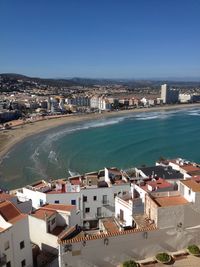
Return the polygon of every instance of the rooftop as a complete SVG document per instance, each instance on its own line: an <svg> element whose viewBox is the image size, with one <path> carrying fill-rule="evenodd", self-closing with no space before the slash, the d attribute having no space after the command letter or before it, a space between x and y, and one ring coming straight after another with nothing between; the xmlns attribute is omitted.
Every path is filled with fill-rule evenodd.
<svg viewBox="0 0 200 267"><path fill-rule="evenodd" d="M179 195L177 196L169 196L159 197L155 197L154 200L159 207L163 207L174 206L187 204L188 202L185 198Z"/></svg>
<svg viewBox="0 0 200 267"><path fill-rule="evenodd" d="M5 220L10 223L13 224L27 217L27 215L22 213L9 201L3 201L1 202L0 203L0 214L4 219Z"/></svg>
<svg viewBox="0 0 200 267"><path fill-rule="evenodd" d="M3 200L9 200L14 197L16 196L3 192L0 192L0 201Z"/></svg>
<svg viewBox="0 0 200 267"><path fill-rule="evenodd" d="M173 185L165 180L166 179L159 178L157 179L153 179L149 181L144 181L145 184L140 186L143 190L148 191L152 191L156 190L161 189L172 187L173 187Z"/></svg>
<svg viewBox="0 0 200 267"><path fill-rule="evenodd" d="M149 167L139 168L146 176L150 177L152 176L161 178L166 179L179 179L183 178L183 173L182 175L179 171L173 170L171 166L152 166L154 167Z"/></svg>
<svg viewBox="0 0 200 267"><path fill-rule="evenodd" d="M119 229L113 218L106 218L101 220L104 226L106 231L107 231L107 233L111 232L115 232L120 230Z"/></svg>
<svg viewBox="0 0 200 267"><path fill-rule="evenodd" d="M48 204L42 207L41 208L41 209L45 209L46 211L46 209L58 211L71 211L75 209L76 209L76 205L71 205L55 204Z"/></svg>
<svg viewBox="0 0 200 267"><path fill-rule="evenodd" d="M34 211L31 215L37 218L42 220L46 220L46 218L52 217L51 216L56 214L56 211L52 210L49 210L44 208L40 208L40 209Z"/></svg>
<svg viewBox="0 0 200 267"><path fill-rule="evenodd" d="M194 192L200 192L200 185L197 181L189 179L187 180L181 180L180 182L189 188Z"/></svg>

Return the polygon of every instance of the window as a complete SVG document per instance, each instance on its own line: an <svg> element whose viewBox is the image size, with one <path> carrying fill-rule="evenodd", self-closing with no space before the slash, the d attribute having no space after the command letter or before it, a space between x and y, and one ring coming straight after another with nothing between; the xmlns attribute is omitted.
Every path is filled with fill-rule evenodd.
<svg viewBox="0 0 200 267"><path fill-rule="evenodd" d="M55 224L56 220L56 218L53 218L51 221L51 225Z"/></svg>
<svg viewBox="0 0 200 267"><path fill-rule="evenodd" d="M10 261L6 263L6 267L11 267L11 262Z"/></svg>
<svg viewBox="0 0 200 267"><path fill-rule="evenodd" d="M22 262L21 260L21 267L25 267L26 265L26 263L25 258Z"/></svg>
<svg viewBox="0 0 200 267"><path fill-rule="evenodd" d="M9 241L6 241L4 244L4 248L5 250L9 249L10 245L9 247Z"/></svg>
<svg viewBox="0 0 200 267"><path fill-rule="evenodd" d="M117 195L117 193L114 193L114 199Z"/></svg>
<svg viewBox="0 0 200 267"><path fill-rule="evenodd" d="M90 208L85 208L85 212L88 213L90 212Z"/></svg>
<svg viewBox="0 0 200 267"><path fill-rule="evenodd" d="M21 241L20 244L20 249L23 249L25 246L24 241Z"/></svg>
<svg viewBox="0 0 200 267"><path fill-rule="evenodd" d="M71 200L71 205L76 205L76 200Z"/></svg>
<svg viewBox="0 0 200 267"><path fill-rule="evenodd" d="M189 188L188 192L189 196L191 194L191 190Z"/></svg>
<svg viewBox="0 0 200 267"><path fill-rule="evenodd" d="M97 200L97 196L93 196L93 200L96 201Z"/></svg>
<svg viewBox="0 0 200 267"><path fill-rule="evenodd" d="M59 204L59 200L55 200L55 204Z"/></svg>
<svg viewBox="0 0 200 267"><path fill-rule="evenodd" d="M87 202L87 196L83 196L83 202Z"/></svg>
<svg viewBox="0 0 200 267"><path fill-rule="evenodd" d="M42 199L40 199L39 202L40 202L40 206L43 206L44 203Z"/></svg>

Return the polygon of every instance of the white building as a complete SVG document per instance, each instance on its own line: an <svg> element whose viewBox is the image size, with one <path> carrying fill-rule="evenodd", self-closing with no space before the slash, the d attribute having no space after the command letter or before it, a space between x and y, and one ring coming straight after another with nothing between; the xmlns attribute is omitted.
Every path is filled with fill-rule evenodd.
<svg viewBox="0 0 200 267"><path fill-rule="evenodd" d="M71 227L75 225L80 225L81 222L80 217L80 213L77 213L76 208L77 207L70 205L52 204L48 204L34 211L29 217L30 238L33 243L38 245L41 249L49 252L53 254L58 254L58 239L64 236L66 232Z"/></svg>
<svg viewBox="0 0 200 267"><path fill-rule="evenodd" d="M179 94L179 99L180 103L190 103L192 100L192 96L189 94Z"/></svg>
<svg viewBox="0 0 200 267"><path fill-rule="evenodd" d="M178 90L169 88L170 87L166 84L162 84L164 85L161 85L161 98L164 104L170 104L177 103L179 99L179 92Z"/></svg>
<svg viewBox="0 0 200 267"><path fill-rule="evenodd" d="M99 100L99 107L98 105L99 110L106 111L107 110L111 110L112 108L112 106L108 99L104 97L100 97Z"/></svg>
<svg viewBox="0 0 200 267"><path fill-rule="evenodd" d="M99 108L99 97L98 96L94 96L90 98L90 107L93 108Z"/></svg>
<svg viewBox="0 0 200 267"><path fill-rule="evenodd" d="M2 201L0 204L0 260L1 266L31 267L32 266L32 251L29 234L28 215L23 214L9 201Z"/></svg>
<svg viewBox="0 0 200 267"><path fill-rule="evenodd" d="M130 184L122 175L120 171L115 168L105 168L105 171L103 171L88 173L82 176L78 176L69 178L69 181L63 180L59 180L48 183L44 181L40 181L31 185L25 187L21 189L17 190L17 196L24 197L31 199L33 207L36 209L47 203L54 204L75 205L77 212L80 212L82 221L81 225L88 227L92 227L92 225L96 225L100 218L114 215L114 209L115 197L130 191Z"/></svg>
<svg viewBox="0 0 200 267"><path fill-rule="evenodd" d="M193 203L195 209L200 211L200 184L198 179L196 182L195 178L193 179L180 180L179 185L179 190L181 194L188 202Z"/></svg>

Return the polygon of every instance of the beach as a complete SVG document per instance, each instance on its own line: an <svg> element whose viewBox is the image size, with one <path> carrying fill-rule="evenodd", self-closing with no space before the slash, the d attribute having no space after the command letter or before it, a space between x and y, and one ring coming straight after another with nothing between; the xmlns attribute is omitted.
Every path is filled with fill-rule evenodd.
<svg viewBox="0 0 200 267"><path fill-rule="evenodd" d="M195 104L186 104L154 107L150 108L131 109L129 110L117 111L102 113L96 113L79 115L67 115L62 117L56 118L52 118L46 117L45 119L29 123L20 124L12 127L12 129L8 130L2 130L0 133L0 159L7 154L9 150L15 146L16 144L20 142L26 138L31 136L48 130L59 126L71 123L84 121L91 120L96 120L108 117L118 117L134 113L148 112L163 111L178 109L182 109L200 107L200 102Z"/></svg>

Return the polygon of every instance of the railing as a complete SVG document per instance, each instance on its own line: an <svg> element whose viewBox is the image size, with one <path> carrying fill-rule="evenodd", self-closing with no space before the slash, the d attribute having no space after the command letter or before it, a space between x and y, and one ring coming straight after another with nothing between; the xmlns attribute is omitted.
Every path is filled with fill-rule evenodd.
<svg viewBox="0 0 200 267"><path fill-rule="evenodd" d="M97 218L102 218L106 217L106 213L96 213L95 216Z"/></svg>
<svg viewBox="0 0 200 267"><path fill-rule="evenodd" d="M7 256L4 254L3 253L1 257L0 255L0 267L5 265L7 261Z"/></svg>

